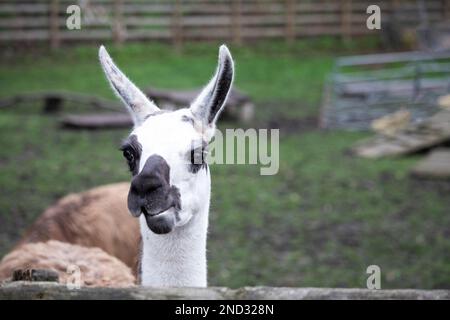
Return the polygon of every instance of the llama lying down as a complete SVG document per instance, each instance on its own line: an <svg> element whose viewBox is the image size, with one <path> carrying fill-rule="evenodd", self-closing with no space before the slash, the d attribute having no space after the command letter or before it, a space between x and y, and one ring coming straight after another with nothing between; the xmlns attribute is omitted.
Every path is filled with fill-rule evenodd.
<svg viewBox="0 0 450 320"><path fill-rule="evenodd" d="M205 161L206 148L214 134L215 124L224 106L233 81L234 67L232 58L226 46L222 45L219 50L219 59L216 74L189 107L170 112L161 110L138 89L116 66L103 46L99 50L100 63L113 89L130 112L134 122L134 127L121 149L131 171L132 178L127 200L128 209L134 217L139 218L142 246L139 275L141 285L158 287L175 286L206 287L207 281L206 245L211 183L210 172Z"/></svg>
<svg viewBox="0 0 450 320"><path fill-rule="evenodd" d="M136 265L139 255L140 234L138 221L130 215L126 204L130 182L122 182L97 187L78 193L73 193L66 195L44 211L28 229L24 235L11 251L0 260L0 282L12 280L14 273L19 270L28 271L39 269L52 270L58 274L58 282L65 284L98 287L120 287L135 286L137 271Z"/></svg>

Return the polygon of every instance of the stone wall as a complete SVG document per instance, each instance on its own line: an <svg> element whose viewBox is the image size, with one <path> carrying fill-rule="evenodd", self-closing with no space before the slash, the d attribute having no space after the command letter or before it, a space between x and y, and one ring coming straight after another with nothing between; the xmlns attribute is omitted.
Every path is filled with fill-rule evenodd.
<svg viewBox="0 0 450 320"><path fill-rule="evenodd" d="M352 289L328 288L290 288L268 287L245 287L237 289L232 289L221 287L197 288L146 288L140 287L118 288L96 288L84 287L80 289L69 289L64 285L47 282L12 282L0 284L0 300L9 299L138 299L158 299L162 300L169 299L215 299L219 300L226 299L247 299L251 300L268 299L316 299L320 300L333 299L398 299L402 300L411 299L443 299L450 300L450 290L417 290L413 289L385 290Z"/></svg>

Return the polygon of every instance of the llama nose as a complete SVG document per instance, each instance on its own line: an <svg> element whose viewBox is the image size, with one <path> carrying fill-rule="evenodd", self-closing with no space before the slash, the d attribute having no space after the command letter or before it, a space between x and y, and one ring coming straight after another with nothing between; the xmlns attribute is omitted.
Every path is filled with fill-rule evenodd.
<svg viewBox="0 0 450 320"><path fill-rule="evenodd" d="M154 175L148 174L141 174L133 178L131 185L131 189L139 198L144 199L149 195L163 188L166 183L158 177Z"/></svg>
<svg viewBox="0 0 450 320"><path fill-rule="evenodd" d="M161 157L157 155L152 155L147 160L142 170L132 180L128 197L128 206L131 212L134 216L138 216L142 213L151 215L158 213L162 210L167 208L170 204L169 198L170 194L170 185L169 183L170 169L166 161Z"/></svg>
<svg viewBox="0 0 450 320"><path fill-rule="evenodd" d="M145 207L146 206L141 206L141 211L144 215L148 215L149 214Z"/></svg>
<svg viewBox="0 0 450 320"><path fill-rule="evenodd" d="M140 173L133 178L131 186L132 190L136 192L140 196L145 197L149 194L159 190L167 188L169 184L170 169L167 163L161 156L157 155L151 155L147 160L143 168Z"/></svg>

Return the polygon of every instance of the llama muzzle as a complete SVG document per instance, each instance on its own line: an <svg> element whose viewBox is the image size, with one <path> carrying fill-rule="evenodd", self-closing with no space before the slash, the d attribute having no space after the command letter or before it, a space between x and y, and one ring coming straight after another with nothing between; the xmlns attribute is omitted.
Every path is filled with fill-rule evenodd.
<svg viewBox="0 0 450 320"><path fill-rule="evenodd" d="M148 227L153 231L158 234L170 232L175 224L176 212L181 210L180 192L177 187L170 185L170 168L166 161L159 155L152 155L147 160L141 172L135 176L132 180L128 196L128 208L133 216L138 217L142 214L144 214Z"/></svg>

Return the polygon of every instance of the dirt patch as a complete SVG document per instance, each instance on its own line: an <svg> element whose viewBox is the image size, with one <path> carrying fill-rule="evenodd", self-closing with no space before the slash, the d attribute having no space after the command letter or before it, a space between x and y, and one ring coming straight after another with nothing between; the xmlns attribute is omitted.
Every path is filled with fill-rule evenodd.
<svg viewBox="0 0 450 320"><path fill-rule="evenodd" d="M423 178L411 177L410 182L410 188L411 188L413 192L420 192L425 189L428 190L433 190L438 194L442 196L445 196L449 194L450 190L450 180L446 180L432 179Z"/></svg>

